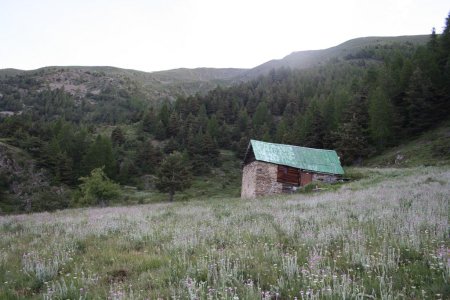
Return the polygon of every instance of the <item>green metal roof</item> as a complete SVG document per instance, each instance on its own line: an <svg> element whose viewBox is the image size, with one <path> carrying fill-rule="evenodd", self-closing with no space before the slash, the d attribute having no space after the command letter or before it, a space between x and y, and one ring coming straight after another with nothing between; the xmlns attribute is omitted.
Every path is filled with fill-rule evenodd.
<svg viewBox="0 0 450 300"><path fill-rule="evenodd" d="M251 146L256 160L302 169L321 173L340 174L344 174L339 158L334 150L329 150L309 148L289 145L264 142L255 140L251 140L246 155L247 156Z"/></svg>

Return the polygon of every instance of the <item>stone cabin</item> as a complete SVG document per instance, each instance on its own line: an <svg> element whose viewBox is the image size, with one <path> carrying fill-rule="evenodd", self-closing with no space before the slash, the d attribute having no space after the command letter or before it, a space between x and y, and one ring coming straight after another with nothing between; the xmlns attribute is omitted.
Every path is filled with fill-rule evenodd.
<svg viewBox="0 0 450 300"><path fill-rule="evenodd" d="M266 195L292 192L303 186L312 182L325 182L329 183L336 182L344 173L337 153L333 150L316 149L282 144L269 143L255 140L251 140L247 148L243 163L243 170L241 194L241 198L253 198Z"/></svg>

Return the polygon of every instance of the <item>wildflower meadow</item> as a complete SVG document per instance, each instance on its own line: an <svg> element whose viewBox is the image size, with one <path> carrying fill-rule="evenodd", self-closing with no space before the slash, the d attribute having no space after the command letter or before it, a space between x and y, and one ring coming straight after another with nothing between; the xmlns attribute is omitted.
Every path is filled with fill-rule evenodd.
<svg viewBox="0 0 450 300"><path fill-rule="evenodd" d="M405 169L358 169L365 177L333 190L249 200L233 198L143 205L136 206L74 209L55 212L0 217L0 299L359 299L450 299L449 209L450 187L450 172L449 168L428 167Z"/></svg>

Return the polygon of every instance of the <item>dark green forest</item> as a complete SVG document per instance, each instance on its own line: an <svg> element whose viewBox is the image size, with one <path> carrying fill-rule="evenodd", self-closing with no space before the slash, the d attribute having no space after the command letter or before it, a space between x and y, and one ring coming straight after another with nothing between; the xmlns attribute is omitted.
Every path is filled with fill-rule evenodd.
<svg viewBox="0 0 450 300"><path fill-rule="evenodd" d="M450 14L443 33L438 35L433 30L426 45L419 46L406 42L366 47L355 53L303 70L284 68L271 70L267 75L226 88L219 86L207 93L180 97L160 103L149 103L131 86L110 87L98 95L91 95L89 100L77 98L61 89L32 90L35 85L34 79L24 75L8 76L0 80L0 111L19 111L23 113L0 118L0 143L23 151L37 170L44 170L48 185L29 185L20 191L15 188L21 177L8 168L1 169L0 199L10 206L3 206L5 211L29 211L59 209L71 206L97 204L85 201L78 186L95 168L102 168L106 177L120 184L141 187L141 178L149 174L157 176L163 172L160 167L167 156L176 151L193 176L204 176L222 165L220 150L233 150L237 158L242 158L250 139L316 148L336 149L344 165L362 164L366 159L422 133L448 119L450 114ZM32 197L33 202L23 200ZM48 193L52 189L61 191Z"/></svg>

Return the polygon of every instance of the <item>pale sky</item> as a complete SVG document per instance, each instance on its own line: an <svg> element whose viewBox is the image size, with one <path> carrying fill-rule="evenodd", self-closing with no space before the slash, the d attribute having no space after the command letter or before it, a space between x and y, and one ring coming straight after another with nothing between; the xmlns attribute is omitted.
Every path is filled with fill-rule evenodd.
<svg viewBox="0 0 450 300"><path fill-rule="evenodd" d="M450 7L448 0L339 0L332 1L320 0L221 0L11 0L0 0L0 68L34 69L46 66L82 65L87 66L112 66L147 71L167 70L176 68L217 67L251 68L269 60L281 58L294 51L322 49L334 46L353 38L368 36L388 36L429 34L434 26L438 33L442 32Z"/></svg>

